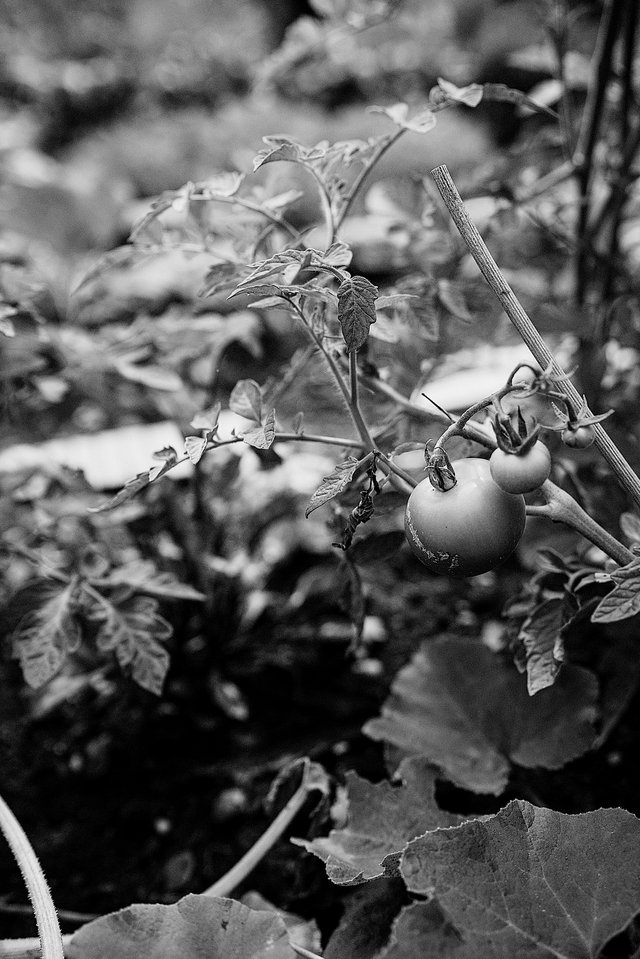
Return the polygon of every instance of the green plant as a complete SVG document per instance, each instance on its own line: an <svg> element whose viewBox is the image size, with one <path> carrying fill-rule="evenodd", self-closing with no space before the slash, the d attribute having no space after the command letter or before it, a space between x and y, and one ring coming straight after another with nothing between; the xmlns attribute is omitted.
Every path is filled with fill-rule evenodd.
<svg viewBox="0 0 640 959"><path fill-rule="evenodd" d="M619 935L623 955L635 955L640 896L638 822L630 812L575 805L578 816L553 810L553 774L599 751L612 735L640 682L635 636L640 608L640 523L629 507L640 503L639 477L589 407L540 334L483 241L444 166L432 174L462 239L461 245L427 185L419 213L406 228L427 262L422 271L381 290L357 265L342 233L376 163L403 135L430 132L442 110L501 98L532 107L528 97L495 85L458 87L441 80L426 104L413 112L404 102L380 109L396 129L373 140L305 145L285 136L269 137L255 159L255 171L274 163L296 163L316 189L324 218L310 237L287 219L298 192L271 196L234 170L162 196L133 232L131 246L110 256L85 279L88 286L123 257L141 261L179 247L208 256L210 267L201 292L204 300L249 306L296 330L289 362L236 380L227 394L213 381L183 387L190 426L184 452L165 446L153 465L96 508L96 515L130 507L134 496L149 504L161 478L182 462L194 467L187 494L171 511L199 590L184 597L207 601L199 622L203 635L210 624L220 581L232 581L254 601L224 621L241 660L252 618L276 602L267 567L255 560L265 529L298 509L299 497L243 503L244 517L233 512L241 484L208 464L240 450L264 458L315 447L333 459L306 505L306 518L321 509L334 547L324 567L293 574L293 600L272 613L277 627L293 624L296 646L303 631L293 612L329 596L350 621L349 652L362 669L376 663L367 646L365 619L398 597L395 615L406 615L402 577L415 574L398 525L406 508L409 547L428 570L418 569L416 594L433 585L428 571L466 577L492 570L522 545L526 516L560 523L576 534L566 549L546 548L527 569L513 564L514 586L497 639L476 620L462 636L463 621L422 633L365 734L384 745L391 782L371 783L350 772L332 814L330 833L299 842L326 863L328 878L339 887L362 886L333 935L333 954L494 956L514 954L597 957ZM602 48L582 119L575 123L575 91L562 84L565 159L552 149L538 164L536 181L523 176L496 203L489 231L517 210L539 222L536 200L544 197L553 211L552 269L564 261L564 242L576 248L577 301L598 286L584 265L601 259L604 220L612 231L605 289L636 296L632 270L620 254L618 233L631 175L631 105L623 95L623 160L599 216L588 223L589 186L601 157L594 139L605 104ZM142 929L148 953L162 955L178 940L187 959L215 942L232 956L248 943L258 956L276 944L284 957L317 953L290 938L284 920L229 900L190 896L171 906L133 906L117 919L98 920L74 936L69 955L128 954ZM468 250L540 369L524 364L456 418L421 403L444 328L469 323L478 289L462 280ZM47 681L71 657L55 655L70 636L95 629L98 645L118 647L124 604L134 600L122 568L99 575L70 561L63 571L41 570L48 591L33 620L19 619L14 638L34 687ZM607 466L606 480L590 477L592 488L610 497L613 477L621 487L620 538L608 530L612 517L587 494L570 451L592 437ZM310 787L306 765L292 799L239 869L219 878L207 893L227 897L306 803ZM169 367L179 336L164 344L146 328L138 330L158 367ZM574 176L582 199L569 240L563 199L555 192ZM552 450L560 485L549 481L550 454L537 438L540 426L560 432L566 447ZM435 798L436 778L462 791L461 814L440 807ZM157 611L146 606L135 632L141 650L158 631ZM149 386L157 367L130 357L124 372ZM607 4L602 45L610 49L620 17ZM316 409L312 368L337 404ZM218 364L234 334L228 331L207 346ZM366 944L357 912L377 919ZM624 47L626 94L632 85L632 54ZM29 674L33 648L49 670ZM533 423L534 405L556 421ZM393 579L371 569L397 564ZM492 797L509 800L500 810L483 804ZM491 576L463 589L490 589ZM427 434L446 421L446 428L434 443ZM506 399L516 402L516 414L505 414ZM634 5L621 4L630 24ZM546 284L535 309L544 310ZM40 569L40 555L25 557Z"/></svg>

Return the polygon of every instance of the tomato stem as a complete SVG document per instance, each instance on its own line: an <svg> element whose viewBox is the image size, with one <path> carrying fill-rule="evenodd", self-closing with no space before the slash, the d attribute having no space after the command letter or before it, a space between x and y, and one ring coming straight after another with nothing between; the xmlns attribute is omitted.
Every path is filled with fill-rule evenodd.
<svg viewBox="0 0 640 959"><path fill-rule="evenodd" d="M544 516L555 522L562 522L574 529L599 548L618 564L624 567L634 559L634 554L595 521L577 502L570 494L547 479L540 488L546 501L544 505L527 506L527 515Z"/></svg>
<svg viewBox="0 0 640 959"><path fill-rule="evenodd" d="M303 807L312 791L325 791L324 780L317 765L306 759L304 761L301 784L272 822L256 842L229 871L204 891L203 895L215 897L227 897L242 882L282 836L286 829Z"/></svg>
<svg viewBox="0 0 640 959"><path fill-rule="evenodd" d="M499 300L504 311L543 370L549 369L556 375L565 376L565 372L555 359L546 343L514 293L470 218L458 191L445 164L430 171L454 222L485 279ZM594 426L595 443L604 458L635 503L640 506L640 479L601 425L597 422ZM583 400L571 382L566 382L565 389L570 400L579 408Z"/></svg>

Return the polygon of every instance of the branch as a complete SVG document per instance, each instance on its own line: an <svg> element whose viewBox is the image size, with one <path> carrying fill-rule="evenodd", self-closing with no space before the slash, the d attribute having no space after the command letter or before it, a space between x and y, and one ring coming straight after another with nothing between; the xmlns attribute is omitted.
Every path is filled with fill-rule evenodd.
<svg viewBox="0 0 640 959"><path fill-rule="evenodd" d="M42 959L63 959L64 951L58 919L48 885L37 857L24 831L4 800L0 796L0 828L10 847L21 873L28 891L36 921L40 940Z"/></svg>
<svg viewBox="0 0 640 959"><path fill-rule="evenodd" d="M468 214L445 165L433 169L432 175L454 221L482 274L500 302L505 312L542 369L550 368L555 375L565 376L565 372L559 365L535 326L525 311L493 258ZM594 424L595 444L605 459L635 503L640 507L640 479L600 424ZM584 400L572 384L566 381L562 387L577 410Z"/></svg>

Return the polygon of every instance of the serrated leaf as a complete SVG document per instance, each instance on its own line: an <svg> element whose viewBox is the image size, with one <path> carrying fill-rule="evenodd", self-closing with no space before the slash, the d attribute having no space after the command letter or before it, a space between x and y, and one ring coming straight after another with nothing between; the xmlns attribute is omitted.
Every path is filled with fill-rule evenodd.
<svg viewBox="0 0 640 959"><path fill-rule="evenodd" d="M574 816L536 807L522 800L514 800L493 817L471 821L452 829L430 832L410 843L402 858L401 870L410 892L435 899L461 939L460 949L452 953L458 959L503 959L508 956L536 959L595 959L607 942L624 929L640 909L640 820L623 809L602 809Z"/></svg>
<svg viewBox="0 0 640 959"><path fill-rule="evenodd" d="M152 482L156 480L170 470L177 460L172 459L167 460L163 463L139 474L127 481L124 487L112 498L96 507L89 507L89 512L102 512L111 510L133 498L143 489Z"/></svg>
<svg viewBox="0 0 640 959"><path fill-rule="evenodd" d="M237 382L232 391L229 401L229 408L235 413L248 419L254 420L259 423L262 418L262 396L259 384L255 381L251 379L245 379Z"/></svg>
<svg viewBox="0 0 640 959"><path fill-rule="evenodd" d="M13 654L19 660L24 679L31 688L38 689L50 680L60 669L69 653L75 651L80 644L81 636L80 624L76 615L76 583L65 584L41 582L28 587L32 606L21 619L11 637Z"/></svg>
<svg viewBox="0 0 640 959"><path fill-rule="evenodd" d="M438 807L435 800L435 770L423 760L415 758L403 761L398 772L399 785L394 786L386 781L376 784L371 783L352 772L346 774L348 796L348 824L345 828L331 831L328 837L319 837L310 841L299 839L292 840L325 862L328 879L339 885L355 885L384 876L398 876L401 852L409 841L429 830L458 824L462 820L459 816L445 812Z"/></svg>
<svg viewBox="0 0 640 959"><path fill-rule="evenodd" d="M563 599L555 597L540 602L522 624L518 638L524 643L526 658L527 686L529 694L532 696L555 682L564 660L564 648L561 630L565 620L565 605Z"/></svg>
<svg viewBox="0 0 640 959"><path fill-rule="evenodd" d="M591 616L591 622L614 622L629 618L640 612L640 558L636 558L627 565L610 573L610 578L615 584L614 588L599 604Z"/></svg>
<svg viewBox="0 0 640 959"><path fill-rule="evenodd" d="M203 285L197 292L198 298L205 298L213 295L230 286L233 278L242 273L242 268L237 264L226 262L214 264L207 272Z"/></svg>
<svg viewBox="0 0 640 959"><path fill-rule="evenodd" d="M275 410L273 408L261 424L242 433L242 437L243 442L257 449L266 449L270 448L274 441L275 435Z"/></svg>
<svg viewBox="0 0 640 959"><path fill-rule="evenodd" d="M136 560L112 569L107 576L99 579L90 578L93 585L103 588L127 587L131 590L164 599L204 601L205 595L187 584L179 582L172 573L167 571L159 572L153 560Z"/></svg>
<svg viewBox="0 0 640 959"><path fill-rule="evenodd" d="M233 959L296 959L283 920L272 912L253 910L232 899L211 897L203 895L189 895L171 905L134 905L102 917L84 926L75 933L65 950L66 959L104 959L110 957L121 959Z"/></svg>
<svg viewBox="0 0 640 959"><path fill-rule="evenodd" d="M103 651L114 652L120 666L130 672L132 679L143 688L157 695L161 694L169 663L169 655L161 643L171 637L173 631L171 626L158 612L158 601L153 597L136 595L117 604L92 591L85 600L85 614L88 620L97 625L96 646Z"/></svg>
<svg viewBox="0 0 640 959"><path fill-rule="evenodd" d="M479 643L452 636L444 636L424 643L409 665L400 670L393 683L391 695L384 705L381 716L368 722L364 728L365 735L393 746L401 756L420 755L440 767L452 782L475 792L500 794L507 784L511 762L527 768L538 767L555 770L586 752L595 742L594 723L597 717L598 685L591 672L576 666L565 666L553 686L542 690L534 697L528 695L525 677L512 665Z"/></svg>
<svg viewBox="0 0 640 959"><path fill-rule="evenodd" d="M376 322L375 300L378 294L378 289L364 277L356 276L347 279L341 283L337 291L338 303L338 319L340 323L344 339L349 353L359 350L367 341L370 326Z"/></svg>
<svg viewBox="0 0 640 959"><path fill-rule="evenodd" d="M448 98L472 108L477 106L483 98L484 93L484 89L482 85L474 83L464 87L459 87L451 82L441 78L437 78L438 85Z"/></svg>
<svg viewBox="0 0 640 959"><path fill-rule="evenodd" d="M305 518L309 516L311 512L337 496L348 486L354 475L358 465L358 460L351 455L347 460L337 465L332 473L323 478L323 482L313 494L305 511Z"/></svg>
<svg viewBox="0 0 640 959"><path fill-rule="evenodd" d="M380 951L389 940L393 921L407 900L406 887L401 879L383 879L348 889L348 894L343 896L344 910L337 928L332 934L323 953L325 959L379 959ZM431 959L431 955L422 951L405 959Z"/></svg>

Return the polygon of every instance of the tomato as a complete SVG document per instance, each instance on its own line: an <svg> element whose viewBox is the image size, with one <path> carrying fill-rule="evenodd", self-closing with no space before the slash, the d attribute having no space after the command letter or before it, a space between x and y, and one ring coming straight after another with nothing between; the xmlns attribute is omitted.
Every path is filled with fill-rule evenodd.
<svg viewBox="0 0 640 959"><path fill-rule="evenodd" d="M411 549L419 560L433 572L458 577L472 576L493 569L513 552L521 537L525 526L525 502L522 496L508 493L499 488L491 477L489 461L477 458L468 458L452 462L458 483L451 489L444 492L434 488L427 477L411 493L405 510L405 533Z"/></svg>
<svg viewBox="0 0 640 959"><path fill-rule="evenodd" d="M579 449L585 449L592 445L595 439L595 434L592 425L586 425L574 427L568 426L562 431L561 436L562 442L569 447Z"/></svg>
<svg viewBox="0 0 640 959"><path fill-rule="evenodd" d="M551 469L551 457L548 449L544 443L538 441L524 454L506 453L499 449L494 450L489 461L491 476L500 488L506 492L515 494L530 492L536 489L549 477Z"/></svg>

